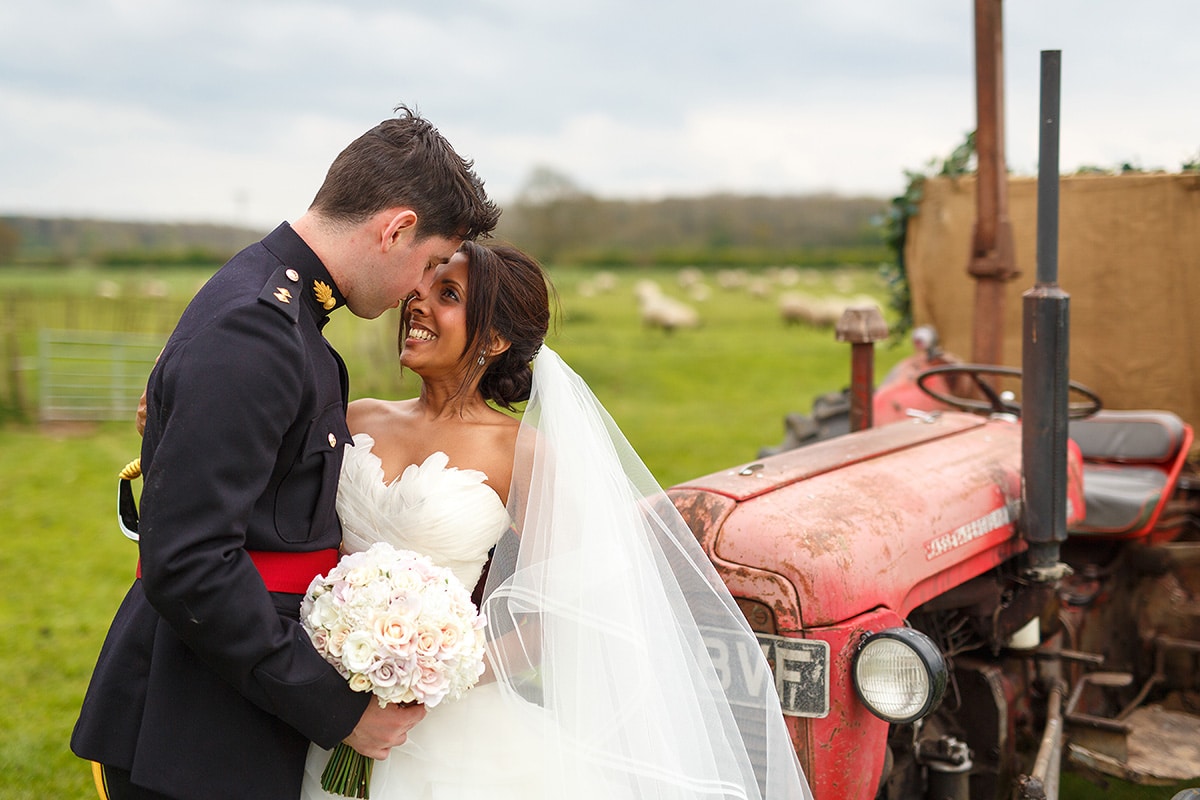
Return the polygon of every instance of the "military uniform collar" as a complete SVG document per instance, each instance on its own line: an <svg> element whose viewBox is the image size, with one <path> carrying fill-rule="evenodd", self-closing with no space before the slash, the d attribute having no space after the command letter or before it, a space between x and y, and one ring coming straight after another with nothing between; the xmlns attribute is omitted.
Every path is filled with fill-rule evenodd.
<svg viewBox="0 0 1200 800"><path fill-rule="evenodd" d="M295 281L301 287L299 293L305 300L305 305L311 309L319 326L323 326L332 311L345 305L345 299L320 259L287 222L283 222L262 240L263 245L282 262L289 272L287 277L292 278L291 271L296 272Z"/></svg>

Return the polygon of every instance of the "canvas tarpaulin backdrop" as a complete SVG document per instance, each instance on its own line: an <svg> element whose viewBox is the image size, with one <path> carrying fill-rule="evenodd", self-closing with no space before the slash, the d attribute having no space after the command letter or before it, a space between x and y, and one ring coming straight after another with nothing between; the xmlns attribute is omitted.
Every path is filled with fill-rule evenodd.
<svg viewBox="0 0 1200 800"><path fill-rule="evenodd" d="M1070 377L1097 392L1109 409L1168 409L1200 429L1200 174L1172 174L1062 177L1060 184L1058 284L1070 297ZM905 254L915 325L930 324L937 329L945 349L967 361L971 360L975 281L967 272L976 207L976 181L972 177L927 179L918 215L910 219ZM1005 365L1021 367L1023 294L1036 284L1037 179L1018 178L1009 180L1009 217L1012 225L1016 266L1020 274L1007 285L1002 359Z"/></svg>

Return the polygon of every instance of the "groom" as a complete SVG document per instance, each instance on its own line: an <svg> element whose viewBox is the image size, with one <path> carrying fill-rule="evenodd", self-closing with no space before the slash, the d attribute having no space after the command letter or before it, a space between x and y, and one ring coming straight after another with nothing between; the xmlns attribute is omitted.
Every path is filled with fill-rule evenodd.
<svg viewBox="0 0 1200 800"><path fill-rule="evenodd" d="M150 376L141 460L144 476L137 575L108 632L72 737L72 751L101 765L102 793L114 800L297 799L309 741L329 748L343 740L365 755L381 759L425 713L421 706L380 708L367 694L358 693L314 650L298 621L300 599L312 577L335 566L341 534L333 505L344 446L351 442L345 422L347 382L344 364L320 333L331 312L344 305L357 316L375 319L413 290L425 269L447 261L462 241L489 233L500 215L471 168L428 122L401 106L398 115L360 136L336 158L307 213L236 255L201 289L185 311Z"/></svg>

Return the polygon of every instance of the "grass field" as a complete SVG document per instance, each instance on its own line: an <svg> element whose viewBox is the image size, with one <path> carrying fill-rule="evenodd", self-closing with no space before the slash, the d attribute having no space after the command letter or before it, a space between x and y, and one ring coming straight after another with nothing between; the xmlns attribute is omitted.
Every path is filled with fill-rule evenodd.
<svg viewBox="0 0 1200 800"><path fill-rule="evenodd" d="M137 548L119 535L115 522L115 473L138 452L138 439L130 422L43 429L33 425L0 427L0 579L10 592L0 597L0 627L5 645L0 660L0 800L80 800L94 796L88 767L69 753L67 743L90 672L111 616L131 581ZM592 276L579 271L557 270L554 278L563 299L564 321L551 343L589 382L664 486L754 459L759 447L780 441L784 413L809 410L813 395L845 386L849 375L849 346L835 342L832 331L782 325L773 300L759 300L742 291L715 292L700 308L703 327L669 334L641 327L632 294L633 274L618 274L614 290L585 297L579 290ZM342 312L326 330L348 359L354 395L405 396L416 386L397 378L393 343L395 318L363 323ZM0 293L39 287L25 297L47 298L46 308L22 309L22 318L62 325L62 293L80 291L73 313L85 324L116 307L94 299L90 288L101 276L89 273L83 276L34 276L21 285L15 276L0 276ZM871 271L812 275L811 292L883 293ZM907 347L881 347L877 353L877 376L908 352ZM673 292L673 272L638 272L636 279L652 277ZM1069 797L1091 797L1097 789L1077 780ZM175 276L183 292L199 282L195 275ZM1152 794L1106 794L1111 797L1170 797L1160 791Z"/></svg>
<svg viewBox="0 0 1200 800"><path fill-rule="evenodd" d="M596 276L579 269L557 269L552 276L561 297L561 322L549 341L590 384L660 481L667 485L754 458L759 447L781 441L785 413L809 410L814 396L849 384L849 346L835 341L833 330L783 325L778 310L779 287L761 300L743 289L715 290L707 301L697 304L703 327L670 334L642 327L633 293L636 280L656 280L665 292L682 297L675 270L643 270L614 273L612 288L585 296L580 290ZM7 326L27 362L36 349L36 330L43 327L159 333L164 337L186 301L208 273L192 270L171 270L164 279L143 270L103 271L81 269L67 272L14 273L0 270L0 305L8 298ZM352 396L403 397L417 391L415 378L399 376L395 354L396 315L392 312L375 321L360 320L341 310L326 328L327 335L348 361ZM801 271L795 290L817 295L876 295L884 305L884 283L873 270ZM876 350L879 375L909 350L885 344ZM22 391L26 398L36 397L37 375L26 371ZM150 285L167 297L146 297Z"/></svg>

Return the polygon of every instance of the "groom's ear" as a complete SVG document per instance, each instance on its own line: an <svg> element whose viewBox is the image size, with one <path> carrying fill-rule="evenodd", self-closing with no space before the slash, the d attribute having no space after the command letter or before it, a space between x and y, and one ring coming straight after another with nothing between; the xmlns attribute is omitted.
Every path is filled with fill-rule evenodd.
<svg viewBox="0 0 1200 800"><path fill-rule="evenodd" d="M417 232L419 219L417 214L413 209L405 207L399 207L379 212L374 219L375 231L380 249L385 252L406 239L414 238Z"/></svg>

